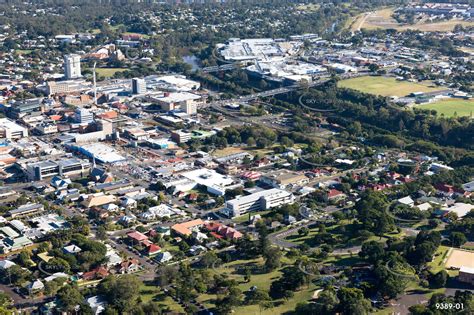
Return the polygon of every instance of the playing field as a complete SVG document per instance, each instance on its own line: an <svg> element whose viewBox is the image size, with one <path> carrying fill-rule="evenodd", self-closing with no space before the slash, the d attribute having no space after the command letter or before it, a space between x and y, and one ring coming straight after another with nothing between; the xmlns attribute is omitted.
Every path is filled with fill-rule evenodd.
<svg viewBox="0 0 474 315"><path fill-rule="evenodd" d="M458 269L462 266L473 268L474 268L474 252L466 251L465 250L453 249L446 262L446 268L454 268Z"/></svg>
<svg viewBox="0 0 474 315"><path fill-rule="evenodd" d="M423 109L436 110L438 115L443 115L447 117L451 117L455 116L471 116L474 112L474 99L466 100L462 99L450 98L452 99L447 99L427 104L418 105L417 107Z"/></svg>
<svg viewBox="0 0 474 315"><path fill-rule="evenodd" d="M377 76L365 76L344 80L338 82L338 86L341 87L348 88L371 94L386 96L395 96L402 97L414 92L430 92L443 90L443 88L431 86L431 82L421 83L417 82L399 81L394 78Z"/></svg>
<svg viewBox="0 0 474 315"><path fill-rule="evenodd" d="M350 28L353 31L358 31L362 29L366 29L370 30L377 29L395 29L399 31L402 31L410 29L421 31L426 31L430 32L435 31L451 31L458 24L459 24L465 27L474 26L474 22L470 21L466 21L459 19L455 19L447 21L435 22L433 23L424 21L416 23L412 25L408 24L401 24L391 17L395 8L386 8L384 9L362 13L354 18Z"/></svg>
<svg viewBox="0 0 474 315"><path fill-rule="evenodd" d="M116 72L122 72L128 70L125 68L96 68L96 72L98 76L100 76L108 78L112 77Z"/></svg>

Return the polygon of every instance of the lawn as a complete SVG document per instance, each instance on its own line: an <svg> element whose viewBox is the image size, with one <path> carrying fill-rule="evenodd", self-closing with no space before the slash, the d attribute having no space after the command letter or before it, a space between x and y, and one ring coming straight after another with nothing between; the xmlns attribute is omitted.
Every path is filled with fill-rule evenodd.
<svg viewBox="0 0 474 315"><path fill-rule="evenodd" d="M20 49L15 50L16 53L20 55L26 55L31 53L33 51L31 50L27 50L29 49L24 50Z"/></svg>
<svg viewBox="0 0 474 315"><path fill-rule="evenodd" d="M108 78L112 77L116 72L123 72L129 69L125 68L96 68L96 72L98 76L100 76ZM91 70L92 72L92 69Z"/></svg>
<svg viewBox="0 0 474 315"><path fill-rule="evenodd" d="M238 224L242 224L243 223L248 222L249 218L249 214L244 214L244 215L233 218L232 221ZM261 215L262 217L267 214L271 212L272 211L267 210L266 211L252 212L250 216Z"/></svg>
<svg viewBox="0 0 474 315"><path fill-rule="evenodd" d="M393 96L402 97L414 92L431 92L445 89L443 88L431 86L431 82L421 83L417 82L399 81L394 78L378 76L364 76L340 81L338 83L338 87L348 88L371 94L386 96Z"/></svg>
<svg viewBox="0 0 474 315"><path fill-rule="evenodd" d="M372 30L377 29L395 29L399 31L402 31L410 29L421 31L426 31L430 32L437 31L451 31L458 24L459 24L465 27L474 26L473 22L456 19L446 21L430 22L423 21L412 24L402 24L397 22L392 16L395 8L385 8L380 10L362 13L355 17L350 25L350 29L353 31L364 29Z"/></svg>
<svg viewBox="0 0 474 315"><path fill-rule="evenodd" d="M244 292L249 290L252 285L265 290L269 290L271 283L281 276L281 272L278 270L268 273L259 273L259 268L264 265L262 257L257 259L233 261L215 269L215 272L219 274L227 274L230 278L239 281L238 288ZM236 308L234 314L240 315L241 314L283 314L286 312L294 310L297 303L309 300L311 297L315 289L312 285L309 287L303 286L300 291L296 291L294 297L288 300L275 300L274 303L275 307L265 310L260 310L259 305L247 305ZM213 294L202 294L196 299L211 309L214 305L217 296ZM250 280L250 282L246 283L241 272L237 271L238 268L246 268L245 267L254 268ZM282 261L282 266L294 263L283 256Z"/></svg>
<svg viewBox="0 0 474 315"><path fill-rule="evenodd" d="M430 268L431 266L431 271L432 273L436 273L444 269L445 269L445 259L447 258L447 254L450 248L451 247L443 246L439 246L436 252L432 261L427 264Z"/></svg>
<svg viewBox="0 0 474 315"><path fill-rule="evenodd" d="M183 308L175 301L169 296L164 294L159 287L151 285L143 284L140 288L140 297L143 302L155 301L159 304L165 308L169 308L172 311L181 313L185 312Z"/></svg>
<svg viewBox="0 0 474 315"><path fill-rule="evenodd" d="M248 315L252 314L259 315L265 315L284 314L293 311L298 303L308 301L312 296L315 289L309 289L314 286L310 286L310 288L303 287L302 290L294 292L294 296L287 301L283 300L277 300L279 305L275 307L264 310L260 310L260 305L252 305L244 306L236 308L234 314L239 315Z"/></svg>
<svg viewBox="0 0 474 315"><path fill-rule="evenodd" d="M233 154L235 154L243 152L247 152L250 154L254 155L259 154L264 155L270 153L268 152L272 152L271 148L260 149L256 148L252 148L232 147L225 147L227 148L217 150L212 153L213 156L217 157L221 157Z"/></svg>
<svg viewBox="0 0 474 315"><path fill-rule="evenodd" d="M418 105L417 108L432 110L436 110L439 115L443 115L447 117L452 117L456 113L457 116L471 116L474 110L474 99L467 100L463 99L450 98L427 104Z"/></svg>
<svg viewBox="0 0 474 315"><path fill-rule="evenodd" d="M360 245L365 242L374 240L375 241L383 241L387 239L384 237L373 236L366 239L359 237L357 234L360 228L360 226L356 224L352 224L349 220L342 220L337 224L326 226L326 232L333 236L335 243L335 248L340 248L344 246L356 246ZM286 236L285 240L286 240L295 244L300 245L304 243L311 247L317 247L325 243L320 244L315 240L315 236L320 233L317 227L309 228L309 233L306 235L301 235L297 233ZM349 240L347 241L342 239L345 237Z"/></svg>

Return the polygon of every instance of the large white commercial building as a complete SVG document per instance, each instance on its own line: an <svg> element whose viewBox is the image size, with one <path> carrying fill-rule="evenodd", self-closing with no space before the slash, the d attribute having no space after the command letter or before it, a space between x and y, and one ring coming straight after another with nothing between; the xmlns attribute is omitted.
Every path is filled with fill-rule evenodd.
<svg viewBox="0 0 474 315"><path fill-rule="evenodd" d="M42 180L53 177L59 175L59 176L70 177L79 175L83 176L89 173L91 166L89 161L81 159L75 158L66 158L59 160L46 160L42 161L23 164L19 163L20 167L24 170L27 175L29 180Z"/></svg>
<svg viewBox="0 0 474 315"><path fill-rule="evenodd" d="M149 76L145 77L146 82L148 87L152 89L171 91L178 92L191 92L200 89L200 84L199 82L187 79L185 76L173 74L173 75L160 76L154 75Z"/></svg>
<svg viewBox="0 0 474 315"><path fill-rule="evenodd" d="M254 193L250 195L237 197L236 199L231 200L227 201L223 210L223 213L228 216L231 217L239 216L249 212L255 211L259 211L268 209L286 204L290 204L294 202L295 198L292 193L279 189L274 189L266 190Z"/></svg>
<svg viewBox="0 0 474 315"><path fill-rule="evenodd" d="M123 162L127 160L126 158L121 155L113 148L105 144L101 143L89 143L91 144L86 144L79 146L72 146L72 148L89 157L94 159L98 162L103 163L112 163Z"/></svg>
<svg viewBox="0 0 474 315"><path fill-rule="evenodd" d="M80 78L81 76L81 70L80 59L81 61L80 55L74 54L69 54L64 57L64 66L65 78L69 80L72 79Z"/></svg>
<svg viewBox="0 0 474 315"><path fill-rule="evenodd" d="M224 45L220 46L224 49L219 50L221 55L225 60L234 61L263 60L268 60L268 58L280 57L281 58L293 48L291 44L289 43L278 42L271 38L260 38L248 39L232 38Z"/></svg>
<svg viewBox="0 0 474 315"><path fill-rule="evenodd" d="M218 196L224 195L226 190L235 188L239 185L233 185L234 179L229 176L220 174L213 170L202 168L180 174L184 177L194 182L198 185L205 186L208 192Z"/></svg>
<svg viewBox="0 0 474 315"><path fill-rule="evenodd" d="M167 92L161 97L153 99L159 106L160 104L161 109L165 111L169 111L179 109L186 111L189 114L196 114L198 105L202 104L202 97L199 95L187 92L177 92L169 93Z"/></svg>
<svg viewBox="0 0 474 315"><path fill-rule="evenodd" d="M0 118L0 139L6 139L10 140L15 139L19 139L23 138L28 137L28 130L25 128L19 125L13 121L6 118Z"/></svg>

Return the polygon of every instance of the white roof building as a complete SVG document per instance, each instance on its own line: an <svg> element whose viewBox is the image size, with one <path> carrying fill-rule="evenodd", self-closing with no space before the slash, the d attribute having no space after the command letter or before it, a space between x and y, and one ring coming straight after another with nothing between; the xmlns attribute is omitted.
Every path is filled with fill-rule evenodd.
<svg viewBox="0 0 474 315"><path fill-rule="evenodd" d="M15 139L19 139L23 138L28 137L28 130L25 128L19 125L13 121L6 118L0 118L0 139L4 138L10 140Z"/></svg>
<svg viewBox="0 0 474 315"><path fill-rule="evenodd" d="M409 196L408 196L401 198L397 200L398 202L399 203L410 206L411 208L414 204L414 200Z"/></svg>
<svg viewBox="0 0 474 315"><path fill-rule="evenodd" d="M292 194L284 190L275 188L273 189L265 190L254 193L250 195L244 196L238 196L237 198L227 201L223 210L223 212L230 217L238 216L249 212L258 211L269 209L275 207L286 204L290 204L294 202L295 198Z"/></svg>
<svg viewBox="0 0 474 315"><path fill-rule="evenodd" d="M75 254L81 252L82 250L81 248L73 244L70 245L65 247L63 247L64 252L70 254Z"/></svg>
<svg viewBox="0 0 474 315"><path fill-rule="evenodd" d="M159 254L155 257L155 261L156 260L162 263L170 261L173 257L170 252L166 251L167 252L163 252L157 253Z"/></svg>
<svg viewBox="0 0 474 315"><path fill-rule="evenodd" d="M156 220L160 218L167 217L171 217L177 215L186 215L186 213L178 208L174 208L169 205L165 204L160 204L160 205L149 208L147 211L140 214L140 218L143 220L147 221L151 221Z"/></svg>
<svg viewBox="0 0 474 315"><path fill-rule="evenodd" d="M15 263L9 260L1 260L0 263L0 270L3 270L8 269L13 266L16 265Z"/></svg>
<svg viewBox="0 0 474 315"><path fill-rule="evenodd" d="M42 290L44 289L44 285L42 281L38 279L32 282L28 285L28 289L31 291L35 291Z"/></svg>
<svg viewBox="0 0 474 315"><path fill-rule="evenodd" d="M465 203L454 203L454 205L447 207L442 208L442 210L446 210L451 212L455 212L459 218L463 217L467 214L472 210L474 210L474 205Z"/></svg>
<svg viewBox="0 0 474 315"><path fill-rule="evenodd" d="M56 273L55 273L43 279L47 282L53 281L54 280L58 278L67 278L65 279L69 278L69 275L65 273L60 272Z"/></svg>
<svg viewBox="0 0 474 315"><path fill-rule="evenodd" d="M202 168L187 172L183 173L182 172L182 176L192 181L197 184L207 187L207 192L217 195L224 195L226 190L232 186L234 179L230 176L220 174L213 170Z"/></svg>

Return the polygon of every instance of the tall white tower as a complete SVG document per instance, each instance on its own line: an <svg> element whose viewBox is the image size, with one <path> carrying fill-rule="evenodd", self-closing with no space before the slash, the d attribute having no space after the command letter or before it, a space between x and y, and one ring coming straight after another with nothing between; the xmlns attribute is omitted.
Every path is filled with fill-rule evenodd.
<svg viewBox="0 0 474 315"><path fill-rule="evenodd" d="M65 78L68 79L73 79L81 77L80 55L74 54L64 55L64 66Z"/></svg>

